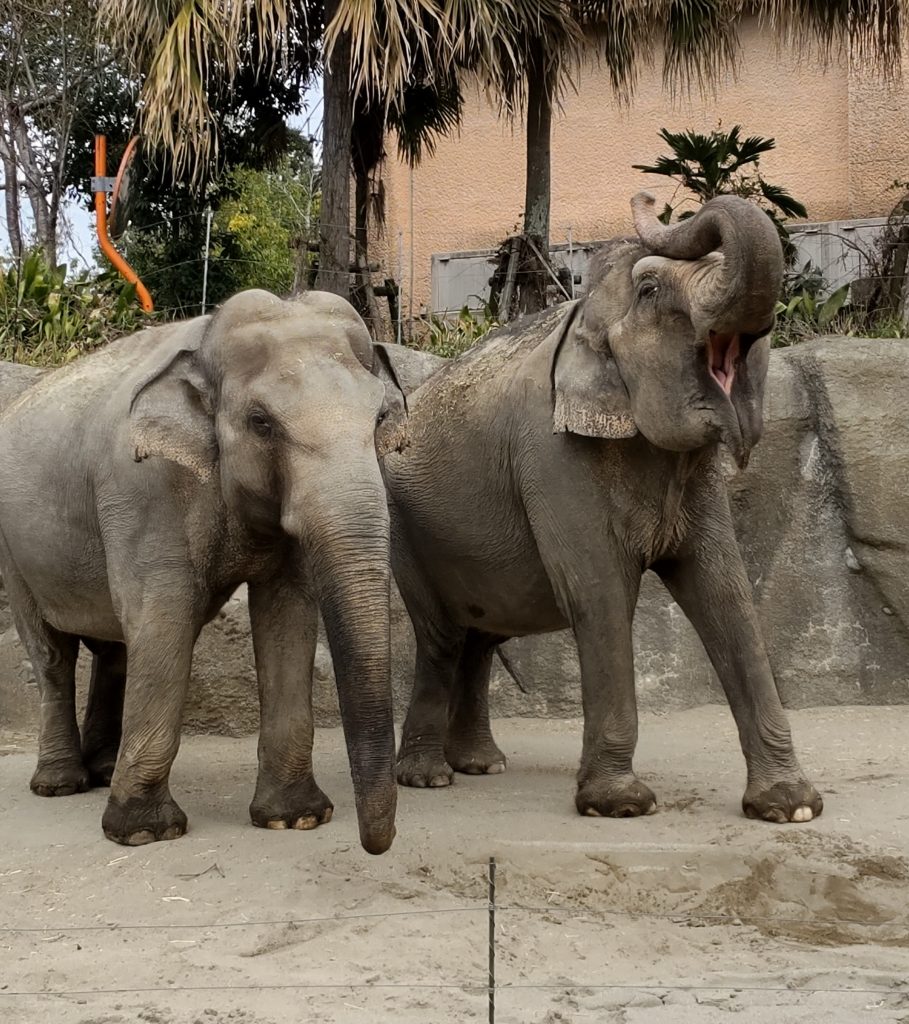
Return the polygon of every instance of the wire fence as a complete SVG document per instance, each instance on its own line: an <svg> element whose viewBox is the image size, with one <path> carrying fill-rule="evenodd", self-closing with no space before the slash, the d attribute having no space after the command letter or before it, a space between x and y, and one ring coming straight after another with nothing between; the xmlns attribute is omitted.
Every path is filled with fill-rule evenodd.
<svg viewBox="0 0 909 1024"><path fill-rule="evenodd" d="M43 940L85 933L167 932L192 930L208 932L269 927L299 928L305 926L382 920L439 917L475 918L477 934L485 923L488 944L487 979L406 981L356 980L205 983L166 983L150 985L116 985L94 988L28 988L0 987L0 1006L10 998L39 998L84 999L95 997L215 992L219 993L333 991L355 992L404 990L430 992L452 991L487 996L488 1024L495 1024L499 996L517 992L660 993L722 994L731 997L747 993L762 996L852 996L909 997L909 975L893 984L852 984L834 985L800 984L795 978L786 985L761 983L758 976L714 983L669 979L653 982L625 981L607 982L597 979L501 980L497 975L498 924L501 916L564 914L571 920L602 924L612 918L660 920L681 926L729 924L744 925L752 924L856 927L894 932L883 941L909 946L909 916L887 920L858 921L848 917L822 916L760 916L694 911L679 912L633 911L607 907L577 907L497 902L496 859L489 858L486 877L487 898L462 906L393 911L376 911L290 918L272 918L222 922L138 922L77 924L54 927L5 925L0 928L0 935L40 936Z"/></svg>

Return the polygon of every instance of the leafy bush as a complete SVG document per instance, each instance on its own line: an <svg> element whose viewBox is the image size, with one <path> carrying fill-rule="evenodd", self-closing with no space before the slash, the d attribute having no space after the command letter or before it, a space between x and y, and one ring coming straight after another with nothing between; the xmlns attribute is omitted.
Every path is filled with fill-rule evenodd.
<svg viewBox="0 0 909 1024"><path fill-rule="evenodd" d="M898 316L886 310L871 309L851 301L850 288L848 284L830 292L822 272L808 261L799 271L787 274L784 283L783 296L776 308L777 319L773 339L773 347L784 347L828 334L835 334L859 337L906 338L907 329Z"/></svg>
<svg viewBox="0 0 909 1024"><path fill-rule="evenodd" d="M210 187L208 198L213 209L206 298L209 308L245 288L264 288L282 295L291 291L298 276L304 277L311 261L304 245L318 221L318 209L311 192L311 164L302 157L285 156L272 166L261 168L235 166ZM123 243L126 256L152 294L157 308L169 318L194 316L200 314L204 269L205 211L199 206L184 214L144 227L138 222L128 230Z"/></svg>
<svg viewBox="0 0 909 1024"><path fill-rule="evenodd" d="M35 251L0 274L0 359L47 366L60 365L85 352L147 324L148 320L136 303L135 289L113 274L103 274L93 278L83 275L68 281L66 267L50 268L41 253Z"/></svg>
<svg viewBox="0 0 909 1024"><path fill-rule="evenodd" d="M426 323L426 330L414 340L415 347L422 348L442 357L455 358L475 345L499 324L487 305L480 314L475 314L466 304L453 320L443 316L433 315Z"/></svg>
<svg viewBox="0 0 909 1024"><path fill-rule="evenodd" d="M671 178L692 195L682 195L680 202L667 204L660 218L666 223L683 203L693 201L702 204L719 195L732 194L754 201L765 210L775 224L789 263L795 258L795 251L784 225L785 218L807 216L807 209L784 188L765 181L760 170L760 157L776 147L775 139L758 136L741 137L741 126L735 125L727 132L717 129L707 134L688 131L675 132L663 129L658 133L672 152L672 156L660 156L654 165L633 165L642 172ZM693 216L694 210L682 210L678 220Z"/></svg>

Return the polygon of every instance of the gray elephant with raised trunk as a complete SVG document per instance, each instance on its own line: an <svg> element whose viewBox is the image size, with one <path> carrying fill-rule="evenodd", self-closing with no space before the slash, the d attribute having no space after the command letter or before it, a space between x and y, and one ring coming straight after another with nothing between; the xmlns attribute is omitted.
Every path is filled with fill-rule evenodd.
<svg viewBox="0 0 909 1024"><path fill-rule="evenodd" d="M307 829L329 821L333 806L312 777L311 676L320 607L333 655L363 847L376 854L393 842L396 798L389 650L389 519L375 444L376 424L390 409L378 368L384 361L351 305L333 296L314 292L289 302L258 290L230 298L214 315L140 332L42 377L6 368L7 405L0 416L0 567L20 636L29 652L41 695L39 758L30 787L41 796L63 795L111 784L102 826L109 839L129 845L176 837L184 833L188 820L169 792L169 773L177 748L195 638L240 583L247 582L261 709L258 777L250 812L256 826ZM80 640L95 658L82 737L76 722L74 672Z"/></svg>
<svg viewBox="0 0 909 1024"><path fill-rule="evenodd" d="M822 800L799 766L758 626L748 579L736 543L718 451L722 441L742 467L762 431L762 396L784 259L774 225L762 210L738 197L714 198L690 219L668 228L655 217L653 197L640 193L632 202L637 239L619 241L594 261L587 297L495 331L477 347L433 376L409 397L408 442L383 459L392 515L392 553L395 575L414 625L417 647L415 683L398 756L398 780L408 786L448 786L455 772L494 773L505 770L505 758L491 736L487 697L492 652L505 638L571 627L576 638L581 670L585 729L575 804L580 814L614 816L646 815L656 808L655 794L634 773L632 761L638 735L631 627L642 573L657 573L697 630L726 691L748 767L743 809L750 816L778 822L810 820L822 811Z"/></svg>

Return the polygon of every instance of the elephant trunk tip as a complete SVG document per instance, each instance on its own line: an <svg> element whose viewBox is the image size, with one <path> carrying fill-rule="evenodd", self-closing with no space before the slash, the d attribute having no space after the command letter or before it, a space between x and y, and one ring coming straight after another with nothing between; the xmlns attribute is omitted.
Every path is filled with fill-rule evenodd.
<svg viewBox="0 0 909 1024"><path fill-rule="evenodd" d="M390 827L376 828L369 826L360 829L360 838L363 849L368 853L375 856L381 855L389 850L396 835L396 827L392 824Z"/></svg>

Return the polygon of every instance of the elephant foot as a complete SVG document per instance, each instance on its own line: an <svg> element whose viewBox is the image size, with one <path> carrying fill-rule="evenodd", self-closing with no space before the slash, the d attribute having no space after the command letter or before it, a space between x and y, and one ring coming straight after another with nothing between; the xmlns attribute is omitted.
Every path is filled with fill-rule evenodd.
<svg viewBox="0 0 909 1024"><path fill-rule="evenodd" d="M656 798L650 788L630 774L611 781L601 780L588 781L579 785L576 797L576 806L580 815L618 818L643 816L655 813L657 808Z"/></svg>
<svg viewBox="0 0 909 1024"><path fill-rule="evenodd" d="M253 826L277 830L311 830L330 821L333 813L333 804L316 784L312 776L287 785L281 785L260 775L253 800L250 806L250 815Z"/></svg>
<svg viewBox="0 0 909 1024"><path fill-rule="evenodd" d="M823 799L813 786L803 778L788 782L778 782L768 787L755 783L749 783L743 798L743 810L747 817L781 824L791 822L801 823L808 822L819 816L823 810Z"/></svg>
<svg viewBox="0 0 909 1024"><path fill-rule="evenodd" d="M118 755L118 747L110 749L89 750L83 751L83 760L89 776L91 786L95 787L106 788L110 786Z"/></svg>
<svg viewBox="0 0 909 1024"><path fill-rule="evenodd" d="M102 818L102 829L107 838L122 845L137 846L159 841L177 839L186 833L188 821L186 815L173 799L165 787L163 791L143 797L130 797L122 801L111 795Z"/></svg>
<svg viewBox="0 0 909 1024"><path fill-rule="evenodd" d="M89 773L79 758L70 760L39 763L30 782L30 788L35 794L46 797L66 796L87 791L90 787Z"/></svg>
<svg viewBox="0 0 909 1024"><path fill-rule="evenodd" d="M445 750L445 759L454 771L470 775L499 774L506 770L506 757L498 747L490 735L480 740L449 740Z"/></svg>
<svg viewBox="0 0 909 1024"><path fill-rule="evenodd" d="M399 754L397 764L397 779L400 785L417 788L439 788L451 785L453 778L453 770L441 751L415 751Z"/></svg>

